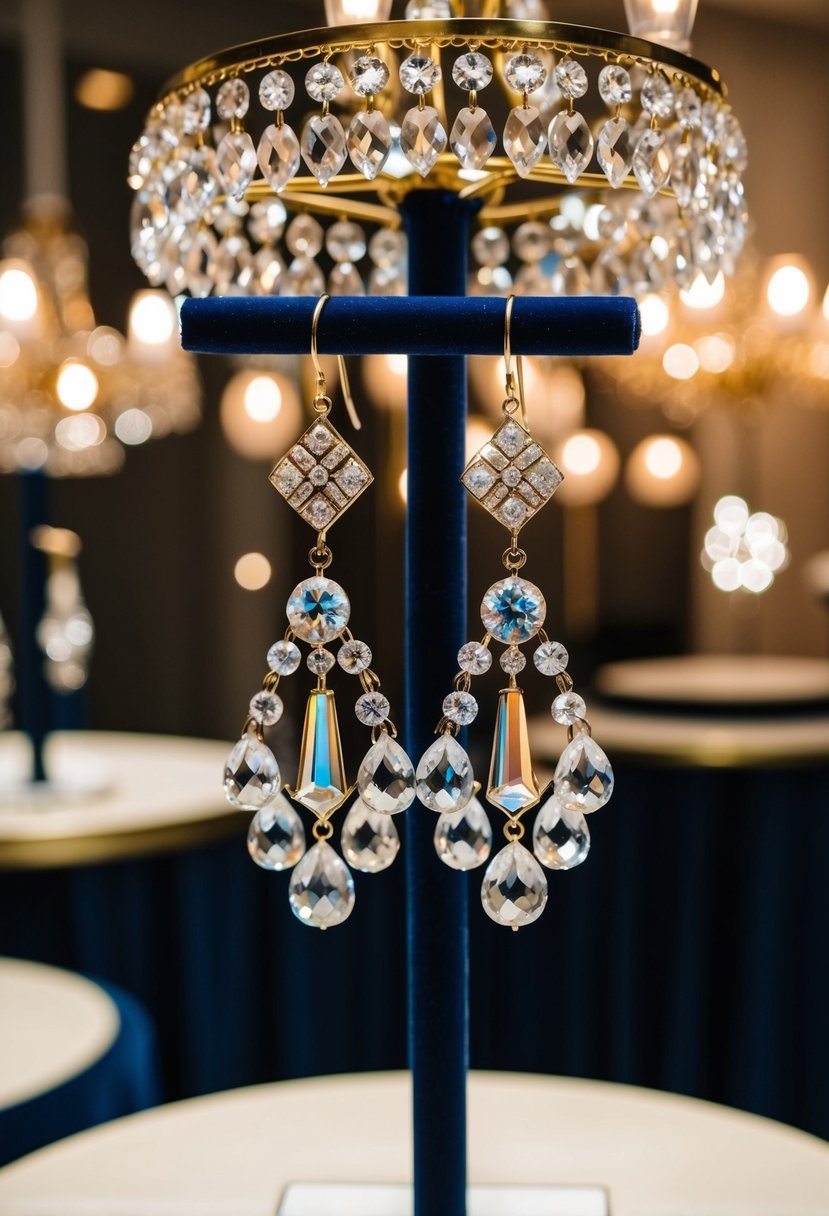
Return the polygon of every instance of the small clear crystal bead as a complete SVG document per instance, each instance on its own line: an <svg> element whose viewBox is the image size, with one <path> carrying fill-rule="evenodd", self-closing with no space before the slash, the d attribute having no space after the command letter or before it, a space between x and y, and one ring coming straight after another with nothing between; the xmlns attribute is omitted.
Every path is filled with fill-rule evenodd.
<svg viewBox="0 0 829 1216"><path fill-rule="evenodd" d="M690 87L685 87L677 94L675 106L676 114L681 127L686 130L694 129L700 127L702 115L702 102L694 89Z"/></svg>
<svg viewBox="0 0 829 1216"><path fill-rule="evenodd" d="M555 698L551 706L551 713L555 721L563 725L571 725L579 718L584 719L586 715L586 705L582 697L573 691L560 694Z"/></svg>
<svg viewBox="0 0 829 1216"><path fill-rule="evenodd" d="M350 674L357 675L371 667L372 653L368 645L362 641L355 639L344 642L337 652L337 660L342 669Z"/></svg>
<svg viewBox="0 0 829 1216"><path fill-rule="evenodd" d="M353 877L345 864L332 847L326 841L320 841L309 850L293 870L289 888L289 902L294 915L303 923L323 930L341 923L347 919L354 907L355 898Z"/></svg>
<svg viewBox="0 0 829 1216"><path fill-rule="evenodd" d="M314 217L306 214L299 214L289 223L285 236L285 242L288 249L294 256L304 256L313 257L321 251L323 243L323 229Z"/></svg>
<svg viewBox="0 0 829 1216"><path fill-rule="evenodd" d="M490 862L485 873L481 892L482 904L487 914L497 923L516 929L531 923L543 913L548 897L548 884L539 864L529 851L520 843L513 841L506 845Z"/></svg>
<svg viewBox="0 0 829 1216"><path fill-rule="evenodd" d="M474 720L478 712L478 705L474 696L468 692L454 691L444 698L442 707L443 713L450 721L460 725L468 725Z"/></svg>
<svg viewBox="0 0 829 1216"><path fill-rule="evenodd" d="M187 95L182 104L182 129L184 134L192 135L205 130L210 123L211 111L210 97L203 88L199 88Z"/></svg>
<svg viewBox="0 0 829 1216"><path fill-rule="evenodd" d="M380 267L388 267L395 266L406 254L406 239L404 233L386 228L380 228L374 233L369 242L369 254L373 262Z"/></svg>
<svg viewBox="0 0 829 1216"><path fill-rule="evenodd" d="M567 870L576 867L586 859L590 848L590 833L583 812L565 807L554 794L546 800L539 809L533 828L533 852L542 865L555 870Z"/></svg>
<svg viewBox="0 0 829 1216"><path fill-rule="evenodd" d="M252 860L264 870L281 871L290 868L297 863L305 851L305 834L300 817L284 796L280 795L268 806L257 811L250 824L247 837L247 848Z"/></svg>
<svg viewBox="0 0 829 1216"><path fill-rule="evenodd" d="M493 74L493 67L490 59L479 52L470 51L458 57L453 65L452 76L454 83L464 91L480 91L491 82Z"/></svg>
<svg viewBox="0 0 829 1216"><path fill-rule="evenodd" d="M250 209L248 223L249 231L254 240L262 244L274 242L282 235L287 217L287 210L280 199L270 199L254 203Z"/></svg>
<svg viewBox="0 0 829 1216"><path fill-rule="evenodd" d="M515 647L511 647L502 653L499 661L502 670L508 674L513 675L517 674L525 668L526 664L526 659L522 652Z"/></svg>
<svg viewBox="0 0 829 1216"><path fill-rule="evenodd" d="M482 865L488 860L492 843L492 828L486 812L478 799L473 796L465 807L455 811L445 812L439 816L434 835L434 844L437 855L450 868L461 871L467 871Z"/></svg>
<svg viewBox="0 0 829 1216"><path fill-rule="evenodd" d="M527 52L514 55L507 61L504 72L504 77L508 86L515 91L522 93L529 93L541 87L546 80L547 72L543 62L537 54Z"/></svg>
<svg viewBox="0 0 829 1216"><path fill-rule="evenodd" d="M279 640L271 646L267 653L267 662L270 670L281 676L288 676L296 672L301 662L301 653L298 647L290 640Z"/></svg>
<svg viewBox="0 0 829 1216"><path fill-rule="evenodd" d="M399 69L400 80L403 87L407 92L417 95L422 95L430 92L441 79L441 70L439 65L429 57L414 53L402 62Z"/></svg>
<svg viewBox="0 0 829 1216"><path fill-rule="evenodd" d="M313 65L306 74L305 81L306 92L313 100L320 103L334 100L344 88L344 79L339 69L332 63L326 61Z"/></svg>
<svg viewBox="0 0 829 1216"><path fill-rule="evenodd" d="M358 798L350 809L342 825L341 844L345 860L357 870L367 873L381 872L392 864L400 848L399 836L393 820L390 815L374 810L366 806L362 798Z"/></svg>
<svg viewBox="0 0 829 1216"><path fill-rule="evenodd" d="M479 675L484 673L490 668L492 661L492 655L488 647L479 642L471 641L461 647L457 656L458 665L461 670L473 675Z"/></svg>
<svg viewBox="0 0 829 1216"><path fill-rule="evenodd" d="M541 261L551 250L553 238L553 233L549 226L536 221L526 221L520 225L513 234L512 247L517 257L528 263Z"/></svg>
<svg viewBox="0 0 829 1216"><path fill-rule="evenodd" d="M574 59L565 58L556 65L554 71L554 80L563 96L568 99L579 99L588 91L588 79L584 67Z"/></svg>
<svg viewBox="0 0 829 1216"><path fill-rule="evenodd" d="M376 56L368 55L363 55L354 62L349 70L349 77L354 92L360 96L373 96L382 91L389 81L389 69L385 62Z"/></svg>
<svg viewBox="0 0 829 1216"><path fill-rule="evenodd" d="M259 100L263 108L269 111L283 110L289 107L294 99L295 89L292 78L284 70L276 69L266 74L261 80L259 87Z"/></svg>
<svg viewBox="0 0 829 1216"><path fill-rule="evenodd" d="M643 110L657 118L668 118L673 114L675 101L674 89L669 82L659 75L654 74L647 77L642 86L640 93L640 98Z"/></svg>
<svg viewBox="0 0 829 1216"><path fill-rule="evenodd" d="M555 676L565 671L569 661L569 653L561 643L554 641L545 641L535 651L533 655L533 661L538 671L547 676Z"/></svg>
<svg viewBox="0 0 829 1216"><path fill-rule="evenodd" d="M390 711L390 705L388 700L381 692L373 691L362 695L355 704L355 713L359 721L366 726L372 726L379 725L387 719Z"/></svg>
<svg viewBox="0 0 829 1216"><path fill-rule="evenodd" d="M323 648L314 648L307 657L306 663L308 668L313 674L320 675L327 673L334 666L335 658L331 652Z"/></svg>
<svg viewBox="0 0 829 1216"><path fill-rule="evenodd" d="M283 703L278 694L262 690L254 695L249 704L249 713L254 720L265 726L271 726L277 723L283 714Z"/></svg>
<svg viewBox="0 0 829 1216"><path fill-rule="evenodd" d="M327 231L325 241L326 249L335 262L347 262L354 263L361 260L365 256L366 250L366 239L364 230L357 224L348 220L340 220L331 225Z"/></svg>
<svg viewBox="0 0 829 1216"><path fill-rule="evenodd" d="M240 80L238 76L234 76L232 80L226 80L216 95L216 112L221 119L244 118L247 113L250 102L250 90L243 80Z"/></svg>
<svg viewBox="0 0 829 1216"><path fill-rule="evenodd" d="M609 106L625 105L632 99L632 88L630 74L627 69L617 64L608 64L601 70L598 80L599 93L603 101Z"/></svg>

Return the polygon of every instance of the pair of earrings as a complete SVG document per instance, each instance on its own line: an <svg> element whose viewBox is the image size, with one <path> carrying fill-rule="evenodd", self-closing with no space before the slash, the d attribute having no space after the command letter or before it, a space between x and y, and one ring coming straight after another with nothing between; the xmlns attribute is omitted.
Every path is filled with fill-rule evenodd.
<svg viewBox="0 0 829 1216"><path fill-rule="evenodd" d="M507 574L488 588L481 603L484 637L461 647L453 690L445 698L434 741L415 767L402 748L367 645L349 631L351 608L346 591L325 573L333 560L327 537L330 528L374 480L370 470L329 421L331 402L317 352L317 328L327 295L317 302L312 321L311 354L316 373L315 420L269 474L273 486L317 533L308 558L314 573L297 584L287 602L288 631L267 652L268 673L250 703L241 738L229 756L224 775L225 794L232 805L255 812L248 834L248 849L255 863L268 870L290 870L289 903L300 922L325 930L346 920L356 901L351 867L372 874L391 866L401 846L393 818L416 799L439 815L434 838L438 857L455 870L470 870L488 862L482 886L482 907L495 922L517 929L539 918L546 904L548 890L543 868L570 869L585 860L591 842L585 816L606 804L613 790L613 775L608 759L592 738L584 704L567 672L568 652L544 633L545 598L537 586L518 574L528 559L518 544L521 529L551 498L563 476L528 431L520 360L510 355L511 296L505 312L505 419L469 463L461 479L468 490L509 532L511 542L501 557ZM506 845L489 861L493 835L469 758L456 736L477 717L478 703L470 691L471 680L492 666L492 641L506 646L499 661L509 685L500 691L486 800L504 813ZM537 670L557 681L552 716L569 731L551 784L541 791L532 763L523 693L516 679L527 663L520 647L534 638L540 641L532 657ZM311 646L305 663L317 682L308 695L296 783L283 789L278 764L262 733L283 717L279 681L297 671L303 659L298 642ZM355 715L372 733L354 785L346 778L333 691L327 686L328 675L337 665L360 682ZM311 813L314 844L308 850L302 819L285 794ZM339 854L331 844L335 815L357 793L341 825ZM532 853L521 842L526 832L523 816L537 806ZM341 356L340 379L353 425L359 429Z"/></svg>

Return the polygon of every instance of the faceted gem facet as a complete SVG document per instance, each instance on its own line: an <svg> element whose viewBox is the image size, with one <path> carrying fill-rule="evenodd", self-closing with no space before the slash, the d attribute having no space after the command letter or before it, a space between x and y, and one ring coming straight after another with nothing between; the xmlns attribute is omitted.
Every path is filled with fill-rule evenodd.
<svg viewBox="0 0 829 1216"><path fill-rule="evenodd" d="M480 170L495 150L496 142L496 135L490 119L486 112L479 107L472 109L465 107L459 111L452 128L449 143L462 168Z"/></svg>
<svg viewBox="0 0 829 1216"><path fill-rule="evenodd" d="M473 869L485 863L490 855L492 840L492 828L484 807L476 797L472 797L465 807L455 811L445 812L439 816L434 835L434 844L438 857L447 865L456 870L465 871Z"/></svg>
<svg viewBox="0 0 829 1216"><path fill-rule="evenodd" d="M663 77L653 73L647 77L642 86L640 94L640 98L643 110L654 117L666 119L673 115L675 100L674 89L670 83Z"/></svg>
<svg viewBox="0 0 829 1216"><path fill-rule="evenodd" d="M577 720L586 718L586 706L583 698L572 690L561 694L554 699L551 708L551 714L556 722L563 725L573 725Z"/></svg>
<svg viewBox="0 0 829 1216"><path fill-rule="evenodd" d="M649 197L655 195L667 183L671 169L671 157L665 132L657 129L648 128L642 134L636 147L632 162L633 172L643 193Z"/></svg>
<svg viewBox="0 0 829 1216"><path fill-rule="evenodd" d="M301 660L301 653L298 647L291 640L280 640L273 644L268 651L267 660L270 670L281 676L287 676L293 674L299 667Z"/></svg>
<svg viewBox="0 0 829 1216"><path fill-rule="evenodd" d="M516 92L529 93L541 87L545 82L547 75L547 71L542 60L536 53L524 52L516 55L507 60L504 71L504 77L508 86Z"/></svg>
<svg viewBox="0 0 829 1216"><path fill-rule="evenodd" d="M521 644L534 636L543 625L546 614L546 602L539 588L527 580L513 574L492 585L485 594L481 607L481 619L488 632L498 640L506 644Z"/></svg>
<svg viewBox="0 0 829 1216"><path fill-rule="evenodd" d="M481 893L483 909L497 923L516 929L531 923L539 917L545 908L548 896L548 884L539 864L524 846L514 841L506 845L490 862L485 873Z"/></svg>
<svg viewBox="0 0 829 1216"><path fill-rule="evenodd" d="M627 69L618 64L608 64L600 71L598 85L601 98L609 106L625 105L631 100L632 91L630 74Z"/></svg>
<svg viewBox="0 0 829 1216"><path fill-rule="evenodd" d="M250 135L242 131L230 131L221 140L216 150L217 172L226 192L236 199L242 199L253 178L257 165L257 153Z"/></svg>
<svg viewBox="0 0 829 1216"><path fill-rule="evenodd" d="M324 115L314 115L306 123L303 129L300 144L301 155L310 171L323 187L340 171L346 159L346 137L339 119L331 113Z"/></svg>
<svg viewBox="0 0 829 1216"><path fill-rule="evenodd" d="M452 71L452 77L455 84L464 91L480 91L490 83L493 75L492 61L485 55L479 52L470 51L459 56L455 61Z"/></svg>
<svg viewBox="0 0 829 1216"><path fill-rule="evenodd" d="M616 189L620 186L630 170L634 151L629 124L623 118L612 118L605 123L599 134L597 145L597 159L610 184Z"/></svg>
<svg viewBox="0 0 829 1216"><path fill-rule="evenodd" d="M503 671L511 675L516 675L522 671L526 665L526 659L523 653L515 646L511 646L500 655L499 663Z"/></svg>
<svg viewBox="0 0 829 1216"><path fill-rule="evenodd" d="M538 801L539 788L532 764L527 723L522 690L518 688L509 688L500 692L487 791L487 799L510 815L519 813Z"/></svg>
<svg viewBox="0 0 829 1216"><path fill-rule="evenodd" d="M514 534L545 504L563 479L561 473L524 428L512 418L507 418L488 441L471 459L462 476L463 483L491 514Z"/></svg>
<svg viewBox="0 0 829 1216"><path fill-rule="evenodd" d="M303 519L318 531L325 530L336 521L374 480L370 470L326 418L312 423L270 473L269 479L278 491ZM317 269L311 259L295 259L308 261Z"/></svg>
<svg viewBox="0 0 829 1216"><path fill-rule="evenodd" d="M262 690L252 697L249 706L249 714L256 721L265 726L275 725L281 717L283 712L283 703L278 694Z"/></svg>
<svg viewBox="0 0 829 1216"><path fill-rule="evenodd" d="M407 92L417 95L423 95L431 91L441 79L441 69L437 62L426 56L414 53L402 62L399 69L400 80L403 87Z"/></svg>
<svg viewBox="0 0 829 1216"><path fill-rule="evenodd" d="M543 802L537 814L533 829L533 850L538 860L548 868L562 870L574 868L586 859L590 846L590 833L583 813L564 806L553 794Z"/></svg>
<svg viewBox="0 0 829 1216"><path fill-rule="evenodd" d="M244 117L247 112L249 104L249 90L247 84L237 76L224 82L219 89L216 98L216 113L225 120L240 119Z"/></svg>
<svg viewBox="0 0 829 1216"><path fill-rule="evenodd" d="M279 792L281 781L278 765L272 751L253 734L249 733L243 736L232 749L225 767L223 780L225 795L231 804L242 809L257 810L269 804Z"/></svg>
<svg viewBox="0 0 829 1216"><path fill-rule="evenodd" d="M377 95L387 85L389 78L389 70L384 61L373 55L363 55L354 61L349 70L349 77L355 93L364 97Z"/></svg>
<svg viewBox="0 0 829 1216"><path fill-rule="evenodd" d="M311 690L307 703L296 783L291 795L297 802L323 817L340 805L348 789L345 773L334 696L330 690Z"/></svg>
<svg viewBox="0 0 829 1216"><path fill-rule="evenodd" d="M301 159L299 142L292 128L286 124L279 125L271 124L266 127L261 135L257 151L257 158L260 169L265 179L277 193L283 190L286 185L297 173Z"/></svg>
<svg viewBox="0 0 829 1216"><path fill-rule="evenodd" d="M352 639L342 644L337 654L337 661L344 671L356 675L369 668L372 660L372 652L367 644L357 639Z"/></svg>
<svg viewBox="0 0 829 1216"><path fill-rule="evenodd" d="M344 79L339 69L329 61L324 61L310 67L306 73L305 82L306 91L311 98L320 103L334 100L344 88Z"/></svg>
<svg viewBox="0 0 829 1216"><path fill-rule="evenodd" d="M393 863L400 847L399 835L390 815L369 808L362 798L358 798L351 807L343 823L341 833L341 845L346 861L357 870L368 873L377 873L387 868Z"/></svg>
<svg viewBox="0 0 829 1216"><path fill-rule="evenodd" d="M547 135L538 109L533 106L519 106L511 110L504 127L503 138L504 149L519 175L523 177L528 176L543 154L547 141Z"/></svg>
<svg viewBox="0 0 829 1216"><path fill-rule="evenodd" d="M680 144L674 151L671 169L670 183L680 207L687 208L691 206L699 183L701 170L699 157L691 144Z"/></svg>
<svg viewBox="0 0 829 1216"><path fill-rule="evenodd" d="M419 174L425 178L447 145L447 137L436 108L427 106L422 109L415 107L411 108L404 117L400 134L400 146L405 156Z"/></svg>
<svg viewBox="0 0 829 1216"><path fill-rule="evenodd" d="M390 704L387 698L380 691L371 691L360 696L355 704L355 715L362 724L372 727L382 725L386 720L390 712Z"/></svg>
<svg viewBox="0 0 829 1216"><path fill-rule="evenodd" d="M266 74L261 80L259 87L259 100L264 109L271 111L285 110L292 103L295 91L293 81L289 74L282 70L276 69Z"/></svg>
<svg viewBox="0 0 829 1216"><path fill-rule="evenodd" d="M550 155L553 164L561 170L568 182L573 183L585 168L591 159L594 143L590 128L582 115L577 112L571 114L562 110L551 122L548 136Z"/></svg>
<svg viewBox="0 0 829 1216"><path fill-rule="evenodd" d="M386 731L382 731L379 738L368 751L361 764L358 772L357 783L362 800L366 807L386 815L393 815L406 810L415 798L415 777L413 764L400 744Z"/></svg>
<svg viewBox="0 0 829 1216"><path fill-rule="evenodd" d="M569 653L561 643L554 641L547 641L541 643L533 655L533 661L538 671L547 676L555 676L566 670L569 660Z"/></svg>
<svg viewBox="0 0 829 1216"><path fill-rule="evenodd" d="M478 712L478 705L474 696L467 692L455 690L446 696L442 705L442 710L445 717L456 724L463 725L468 725L474 720Z"/></svg>
<svg viewBox="0 0 829 1216"><path fill-rule="evenodd" d="M449 733L442 733L429 747L421 758L416 770L416 790L418 798L424 806L439 813L459 810L467 805L473 793L473 771L468 755L453 736Z"/></svg>
<svg viewBox="0 0 829 1216"><path fill-rule="evenodd" d="M292 911L302 923L324 930L344 922L353 910L355 899L353 878L348 868L332 847L325 841L320 841L309 850L293 870L289 890L289 900Z"/></svg>
<svg viewBox="0 0 829 1216"><path fill-rule="evenodd" d="M189 136L205 130L210 123L211 107L209 94L202 88L197 88L186 96L182 104L182 131Z"/></svg>
<svg viewBox="0 0 829 1216"><path fill-rule="evenodd" d="M580 734L567 745L561 754L555 771L554 782L556 795L564 806L589 814L604 806L611 796L614 784L613 771L607 756L588 734Z"/></svg>
<svg viewBox="0 0 829 1216"><path fill-rule="evenodd" d="M347 142L348 153L355 167L369 180L373 180L382 171L392 147L392 136L385 116L378 110L357 112L352 119L348 129Z"/></svg>
<svg viewBox="0 0 829 1216"><path fill-rule="evenodd" d="M489 649L481 643L472 641L465 644L459 650L457 658L459 668L473 675L483 674L490 668L492 661L492 655Z"/></svg>
<svg viewBox="0 0 829 1216"><path fill-rule="evenodd" d="M255 863L266 870L279 871L290 868L297 863L305 851L306 846L304 829L299 815L284 796L280 795L269 805L256 812L249 827L247 838L248 852Z"/></svg>
<svg viewBox="0 0 829 1216"><path fill-rule="evenodd" d="M316 575L302 581L295 587L287 603L287 617L293 631L301 639L311 644L326 643L339 636L346 627L350 614L350 603L346 594L339 584L321 575Z"/></svg>
<svg viewBox="0 0 829 1216"><path fill-rule="evenodd" d="M315 647L307 657L306 664L310 672L318 676L325 674L334 666L335 658L331 652L322 647Z"/></svg>
<svg viewBox="0 0 829 1216"><path fill-rule="evenodd" d="M588 91L588 79L584 67L577 61L571 58L566 58L559 61L554 70L554 80L563 97L570 99L579 99Z"/></svg>

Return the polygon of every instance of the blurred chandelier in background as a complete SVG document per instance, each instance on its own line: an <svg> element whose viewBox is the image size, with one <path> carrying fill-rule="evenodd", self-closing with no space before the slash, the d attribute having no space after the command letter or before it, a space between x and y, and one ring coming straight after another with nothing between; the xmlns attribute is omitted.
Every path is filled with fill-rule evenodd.
<svg viewBox="0 0 829 1216"><path fill-rule="evenodd" d="M195 294L387 294L405 291L405 251L399 207L409 193L427 184L481 200L476 253L479 289L491 292L508 287L509 230L516 226L517 289L532 291L648 294L671 282L685 288L730 273L745 240L747 218L742 181L746 143L717 72L687 56L696 0L626 0L630 35L548 21L539 0L450 5L446 0L411 0L402 21L388 21L392 0L325 0L329 28L286 34L218 53L187 68L166 87L131 152L128 181L136 192L131 223L133 257L152 284ZM368 250L370 269L357 269Z"/></svg>
<svg viewBox="0 0 829 1216"><path fill-rule="evenodd" d="M200 417L200 387L193 360L180 350L176 309L165 292L142 291L133 298L127 339L114 328L96 323L87 291L87 246L70 225L68 205L60 198L33 198L24 208L24 225L4 238L0 266L0 472L43 470L54 477L115 473L123 463L124 447L195 427Z"/></svg>

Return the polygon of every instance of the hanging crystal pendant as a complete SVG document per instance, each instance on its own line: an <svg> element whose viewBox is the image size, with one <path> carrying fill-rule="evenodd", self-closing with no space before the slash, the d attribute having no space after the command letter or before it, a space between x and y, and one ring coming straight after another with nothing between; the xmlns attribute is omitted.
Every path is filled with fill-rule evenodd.
<svg viewBox="0 0 829 1216"><path fill-rule="evenodd" d="M633 147L629 125L623 118L612 118L605 123L599 134L597 145L597 159L601 168L613 188L619 188L630 170L633 156Z"/></svg>
<svg viewBox="0 0 829 1216"><path fill-rule="evenodd" d="M229 802L240 809L257 810L267 805L274 800L280 789L281 781L278 765L272 751L251 732L243 736L232 749L225 767L223 780L225 794Z"/></svg>
<svg viewBox="0 0 829 1216"><path fill-rule="evenodd" d="M331 690L311 690L308 699L302 737L297 780L291 795L295 800L324 818L340 805L348 792L348 785L346 780L334 696Z"/></svg>
<svg viewBox="0 0 829 1216"><path fill-rule="evenodd" d="M362 798L358 798L350 809L343 823L341 834L341 846L347 862L356 869L368 873L377 873L389 867L395 859L400 847L399 835L390 815L374 810L366 806Z"/></svg>
<svg viewBox="0 0 829 1216"><path fill-rule="evenodd" d="M484 807L477 798L472 797L465 807L459 810L443 813L439 816L434 835L434 844L438 856L447 866L460 871L467 871L484 864L489 858L492 842L492 828Z"/></svg>
<svg viewBox="0 0 829 1216"><path fill-rule="evenodd" d="M287 184L297 173L301 159L299 142L292 128L286 124L280 125L272 124L267 126L263 132L258 145L257 154L258 163L263 176L277 194L281 192Z"/></svg>
<svg viewBox="0 0 829 1216"><path fill-rule="evenodd" d="M633 156L632 165L634 174L641 189L646 196L651 197L666 185L671 172L671 157L664 131L648 128L642 133Z"/></svg>
<svg viewBox="0 0 829 1216"><path fill-rule="evenodd" d="M426 106L421 109L417 107L411 108L404 117L400 133L400 147L409 162L423 178L428 174L447 145L447 136L436 109L430 106Z"/></svg>
<svg viewBox="0 0 829 1216"><path fill-rule="evenodd" d="M518 687L500 691L486 799L510 815L518 813L537 803L539 796L539 787L533 770L529 744L529 736L522 690Z"/></svg>
<svg viewBox="0 0 829 1216"><path fill-rule="evenodd" d="M230 131L221 140L216 151L216 161L219 178L227 194L238 200L242 199L255 174L257 163L257 153L249 134L243 131Z"/></svg>
<svg viewBox="0 0 829 1216"><path fill-rule="evenodd" d="M490 119L484 110L477 106L474 109L465 106L458 113L450 134L450 147L464 169L480 170L495 150L496 142L496 135Z"/></svg>
<svg viewBox="0 0 829 1216"><path fill-rule="evenodd" d="M374 180L382 170L390 153L392 145L392 138L387 120L381 112L376 110L357 112L350 123L347 138L348 153L353 164L368 180Z"/></svg>
<svg viewBox="0 0 829 1216"><path fill-rule="evenodd" d="M566 807L581 811L586 814L594 812L606 804L613 792L614 780L613 770L606 755L589 734L579 734L565 748L561 754L554 775L555 792L562 804Z"/></svg>
<svg viewBox="0 0 829 1216"><path fill-rule="evenodd" d="M290 868L297 863L304 853L306 845L304 829L300 817L284 796L280 795L268 806L257 811L252 820L247 835L248 852L255 863L264 869L278 871Z"/></svg>
<svg viewBox="0 0 829 1216"><path fill-rule="evenodd" d="M346 141L345 134L338 118L331 114L312 116L306 123L303 129L300 144L301 155L307 166L322 187L328 186L329 181L341 170L346 158Z"/></svg>
<svg viewBox="0 0 829 1216"><path fill-rule="evenodd" d="M590 833L583 813L563 805L553 793L542 805L537 814L533 830L533 850L537 859L548 868L562 870L572 869L582 863L587 857L590 847Z"/></svg>
<svg viewBox="0 0 829 1216"><path fill-rule="evenodd" d="M507 119L503 134L503 146L520 177L527 177L542 155L547 143L547 137L538 108L531 106L520 106L512 109Z"/></svg>
<svg viewBox="0 0 829 1216"><path fill-rule="evenodd" d="M424 806L439 813L459 810L467 805L473 793L473 770L468 755L452 735L447 732L440 735L423 754L416 770L416 789L418 798Z"/></svg>
<svg viewBox="0 0 829 1216"><path fill-rule="evenodd" d="M688 208L692 205L699 182L701 170L699 157L691 144L679 144L674 151L670 177L671 186L676 196L678 205L682 208Z"/></svg>
<svg viewBox="0 0 829 1216"><path fill-rule="evenodd" d="M516 930L536 920L544 910L548 896L548 884L540 865L528 850L518 842L514 841L507 844L492 860L486 870L481 891L482 905L487 914L496 922Z"/></svg>
<svg viewBox="0 0 829 1216"><path fill-rule="evenodd" d="M592 133L584 117L576 111L572 113L561 111L554 119L549 128L549 140L550 156L553 164L560 169L568 182L572 184L586 167L591 158L594 144Z"/></svg>
<svg viewBox="0 0 829 1216"><path fill-rule="evenodd" d="M413 765L403 748L385 729L365 756L358 771L357 784L362 800L369 809L389 815L394 815L407 809L415 797L415 778Z"/></svg>
<svg viewBox="0 0 829 1216"><path fill-rule="evenodd" d="M293 869L289 890L289 902L294 915L303 923L323 930L343 923L353 910L355 899L353 878L347 866L331 846L325 841L320 841L313 846Z"/></svg>

